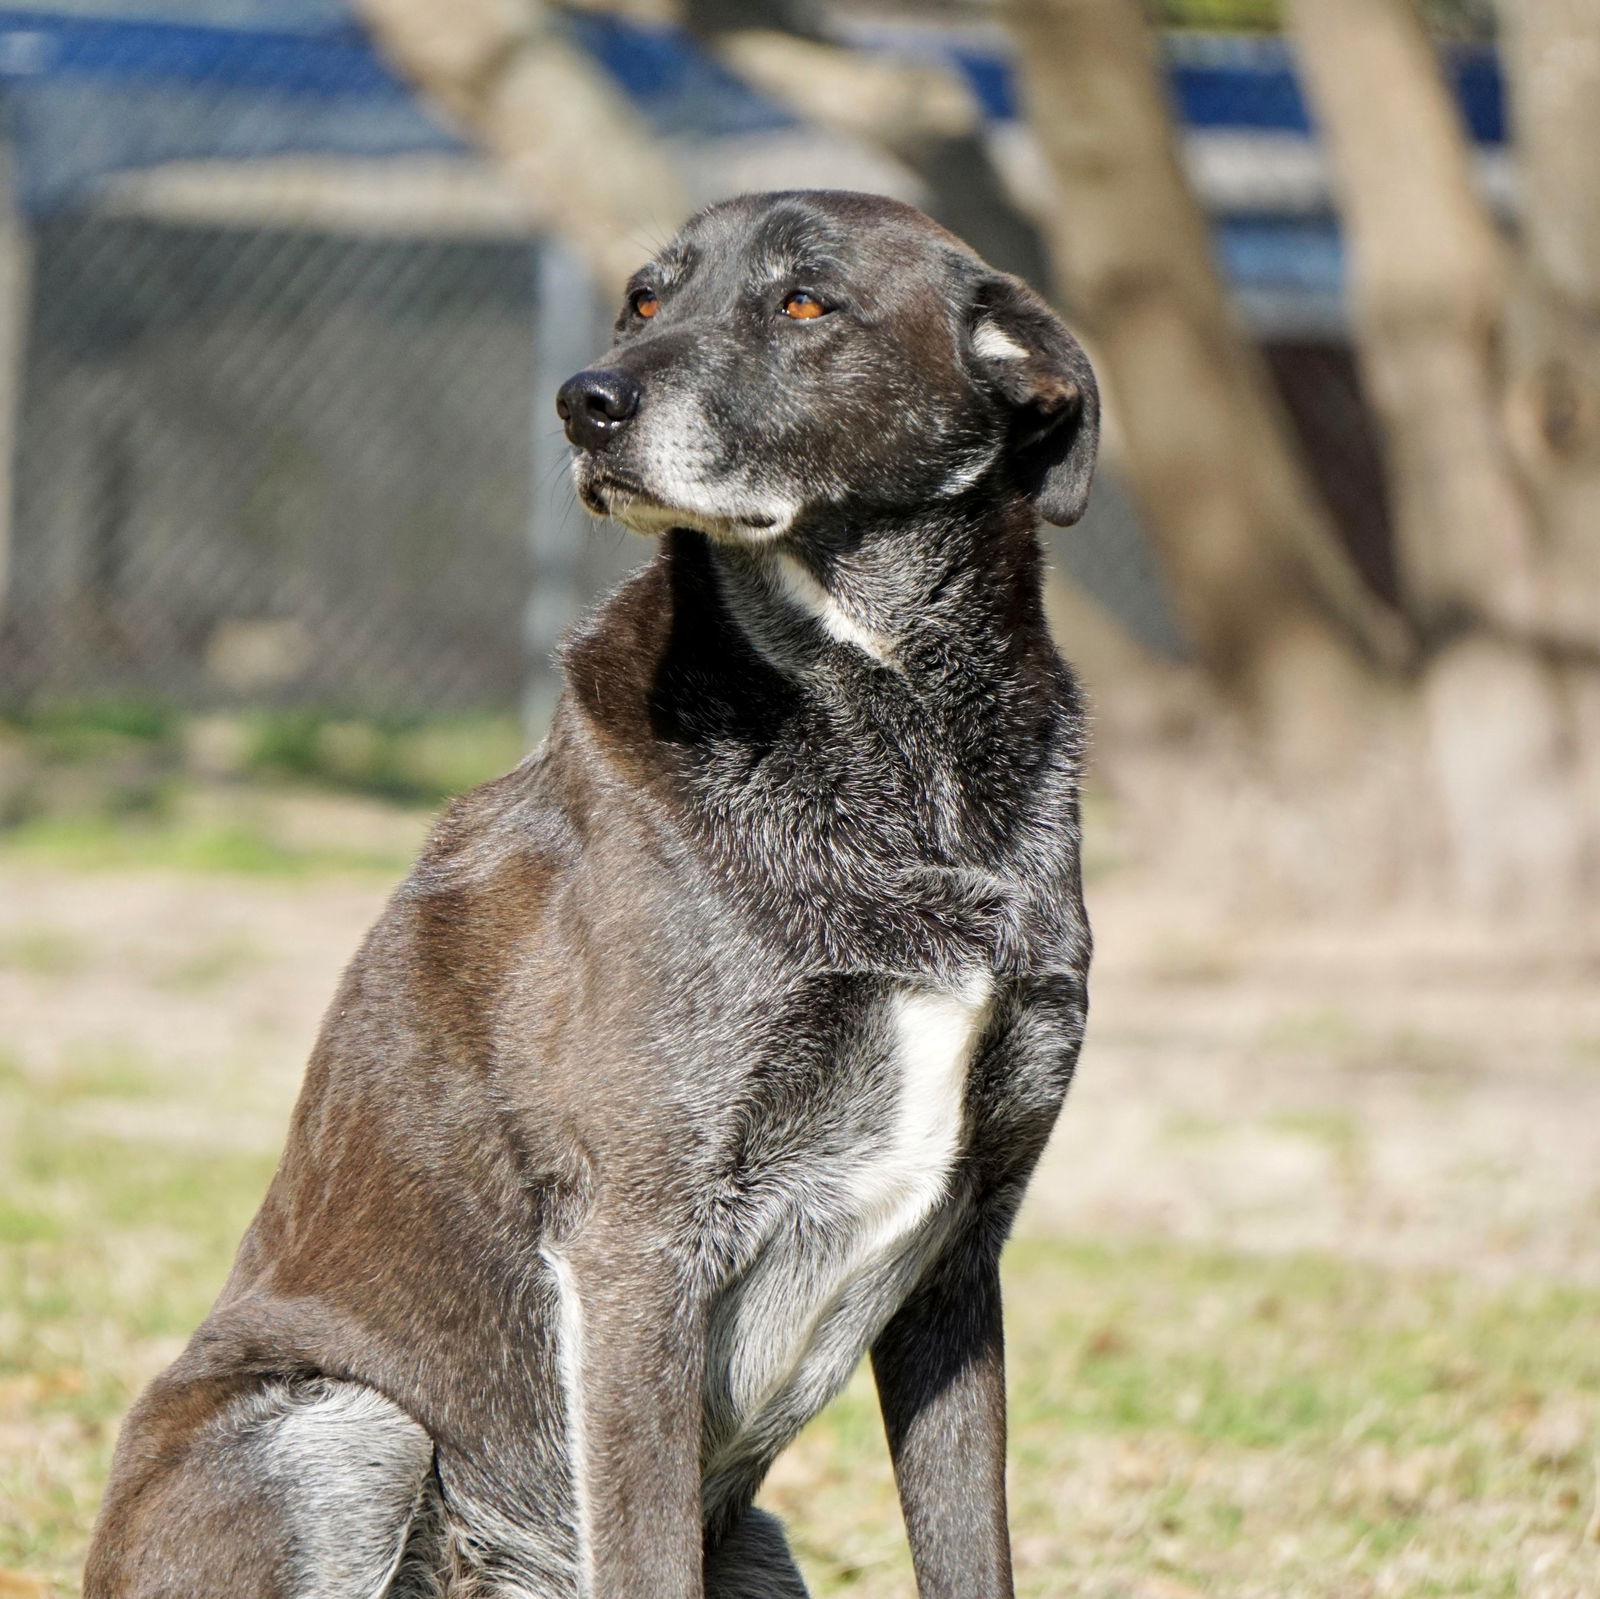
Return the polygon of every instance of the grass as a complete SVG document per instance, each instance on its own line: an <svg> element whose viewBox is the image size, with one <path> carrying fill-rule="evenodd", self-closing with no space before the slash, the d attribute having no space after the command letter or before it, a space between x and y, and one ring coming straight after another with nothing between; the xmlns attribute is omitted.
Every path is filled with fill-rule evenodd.
<svg viewBox="0 0 1600 1599"><path fill-rule="evenodd" d="M1600 1548L1595 1547L1595 1399L1600 1390L1600 1296L1539 1284L1492 1291L1449 1276L1401 1276L1319 1258L1254 1259L1157 1244L1126 1249L1031 1241L1013 1246L1009 1263L1013 1518L1022 1594L1572 1594L1600 1592ZM800 1527L802 1556L831 1592L885 1595L908 1590L868 1384L860 1380L782 1467L775 1499Z"/></svg>
<svg viewBox="0 0 1600 1599"><path fill-rule="evenodd" d="M223 936L166 967L152 978L155 986L173 992L204 992L224 988L261 961L265 957L261 945L249 935L236 933Z"/></svg>
<svg viewBox="0 0 1600 1599"><path fill-rule="evenodd" d="M55 706L0 716L0 861L74 870L152 869L260 877L353 872L396 877L404 873L420 842L421 819L451 797L514 766L526 752L526 740L514 717L499 715L367 718L300 710L256 710L229 715L189 716L158 705L112 703ZM0 949L0 968L69 974L77 954L70 941L41 929L15 934ZM350 804L356 798L366 802L373 827L329 836L322 828L286 825L285 812Z"/></svg>
<svg viewBox="0 0 1600 1599"><path fill-rule="evenodd" d="M9 968L39 977L67 978L76 975L86 963L87 955L83 943L67 931L47 925L33 925L20 928L0 938L0 968Z"/></svg>
<svg viewBox="0 0 1600 1599"><path fill-rule="evenodd" d="M1600 1385L1600 1293L1532 1282L1490 1287L1462 1276L1407 1274L1314 1257L1257 1258L1156 1243L1114 1248L1028 1238L1008 1252L1014 1522L1021 1594L1181 1598L1185 1595L1575 1595L1600 1592L1600 1549L1595 1539L1595 1426ZM147 1118L123 1130L92 1112L132 1100L163 1107L170 1122L222 1113L239 1086L226 1065L202 1082L179 1082L160 1060L114 1052L68 1058L47 1072L0 1059L0 1570L70 1595L118 1420L142 1382L174 1354L209 1302L271 1171L270 1153L222 1153L201 1141L152 1141ZM778 1466L766 1498L786 1516L818 1593L868 1599L911 1592L909 1571L869 1383L860 1377Z"/></svg>
<svg viewBox="0 0 1600 1599"><path fill-rule="evenodd" d="M1152 0L1148 8L1154 20L1163 26L1234 32L1277 32L1285 25L1286 9L1281 0ZM1493 36L1494 13L1488 0L1422 0L1421 9L1425 22L1438 35L1447 39L1482 39Z"/></svg>
<svg viewBox="0 0 1600 1599"><path fill-rule="evenodd" d="M119 1056L65 1061L59 1071L31 1077L12 1067L0 1076L0 1414L0 1572L32 1574L64 1592L76 1592L76 1569L119 1417L143 1379L176 1351L218 1284L240 1229L270 1175L270 1158L211 1153L85 1132L73 1110L105 1101L172 1096L172 1085L154 1064Z"/></svg>
<svg viewBox="0 0 1600 1599"><path fill-rule="evenodd" d="M17 823L34 815L59 813L63 774L86 778L97 808L120 814L162 808L171 779L192 772L250 780L285 779L407 804L434 806L517 763L527 749L525 735L514 715L493 712L366 716L332 710L259 707L234 713L192 715L158 703L93 701L0 713L0 747L25 755L31 780L0 796L0 822Z"/></svg>
<svg viewBox="0 0 1600 1599"><path fill-rule="evenodd" d="M109 816L39 817L0 832L0 858L14 863L86 871L107 871L130 868L260 876L302 876L341 872L398 876L409 866L414 851L407 849L315 844L281 837L268 817L222 822L171 812L135 821Z"/></svg>

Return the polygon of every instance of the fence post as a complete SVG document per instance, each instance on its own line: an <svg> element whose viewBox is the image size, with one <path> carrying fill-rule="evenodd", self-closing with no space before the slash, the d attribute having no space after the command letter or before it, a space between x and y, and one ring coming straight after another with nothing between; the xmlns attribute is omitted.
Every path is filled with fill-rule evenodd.
<svg viewBox="0 0 1600 1599"><path fill-rule="evenodd" d="M8 142L0 154L0 613L4 608L10 573L14 508L15 447L30 303L31 239L27 222L16 200L14 151Z"/></svg>
<svg viewBox="0 0 1600 1599"><path fill-rule="evenodd" d="M531 459L533 475L528 533L533 580L523 623L526 657L522 711L524 731L533 743L545 736L559 682L550 658L563 633L586 601L583 551L591 530L570 486L569 449L554 408L558 386L595 356L598 313L593 275L581 256L562 240L548 233L537 243Z"/></svg>

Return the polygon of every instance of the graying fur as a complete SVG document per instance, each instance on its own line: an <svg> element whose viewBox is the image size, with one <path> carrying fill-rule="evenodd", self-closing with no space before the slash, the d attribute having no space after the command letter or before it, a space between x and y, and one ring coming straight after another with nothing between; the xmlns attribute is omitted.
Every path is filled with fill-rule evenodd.
<svg viewBox="0 0 1600 1599"><path fill-rule="evenodd" d="M640 276L658 312L625 311L605 364L562 389L580 491L591 506L663 535L658 557L571 636L551 738L525 764L453 806L345 977L314 1053L279 1171L215 1309L126 1423L85 1580L85 1599L795 1599L806 1592L778 1525L752 1503L772 1460L870 1352L920 1586L940 1598L1010 1595L998 1258L1013 1212L1066 1092L1083 1032L1089 944L1077 874L1081 708L1044 623L1035 513L1070 522L1087 494L1098 410L1083 352L1037 298L910 209L864 195L750 196L704 212ZM827 315L800 323L781 309L797 287L828 301Z"/></svg>

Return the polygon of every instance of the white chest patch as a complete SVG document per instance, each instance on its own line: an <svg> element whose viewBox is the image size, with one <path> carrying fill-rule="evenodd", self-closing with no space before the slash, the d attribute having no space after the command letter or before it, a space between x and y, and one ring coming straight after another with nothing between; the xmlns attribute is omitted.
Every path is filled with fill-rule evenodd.
<svg viewBox="0 0 1600 1599"><path fill-rule="evenodd" d="M862 1254L874 1255L918 1226L943 1196L948 1175L960 1145L965 1084L973 1052L987 1014L990 986L987 977L978 977L955 992L901 990L892 1001L899 1086L898 1106L888 1149L876 1159L864 1163L851 1182L853 1204L862 1225Z"/></svg>
<svg viewBox="0 0 1600 1599"><path fill-rule="evenodd" d="M926 1225L947 1193L950 1174L962 1145L965 1090L974 1054L988 1020L993 988L986 974L951 992L904 988L889 998L891 1101L890 1116L846 1154L819 1165L791 1222L779 1228L723 1308L712 1358L726 1361L724 1391L737 1419L725 1445L737 1451L741 1438L790 1434L840 1389L911 1286L925 1247Z"/></svg>

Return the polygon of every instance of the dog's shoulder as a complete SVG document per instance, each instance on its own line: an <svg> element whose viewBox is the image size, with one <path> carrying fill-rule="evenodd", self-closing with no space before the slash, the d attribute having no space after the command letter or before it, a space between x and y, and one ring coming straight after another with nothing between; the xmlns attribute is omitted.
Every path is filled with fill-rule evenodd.
<svg viewBox="0 0 1600 1599"><path fill-rule="evenodd" d="M450 804L438 820L409 874L395 890L346 971L323 1033L323 1042L357 1043L356 1035L386 1040L397 1028L416 1036L471 1040L490 1024L493 997L516 970L530 943L538 938L550 906L581 857L584 845L571 797L563 793L560 761L551 762L548 743L509 773L473 789Z"/></svg>

